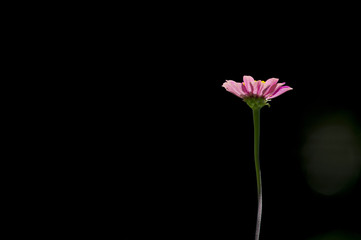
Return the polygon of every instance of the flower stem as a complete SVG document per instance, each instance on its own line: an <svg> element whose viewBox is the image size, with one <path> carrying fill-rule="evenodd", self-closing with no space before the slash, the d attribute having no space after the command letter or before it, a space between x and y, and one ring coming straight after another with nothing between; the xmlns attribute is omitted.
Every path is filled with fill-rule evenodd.
<svg viewBox="0 0 361 240"><path fill-rule="evenodd" d="M255 240L259 239L261 223L262 207L262 191L261 174L259 157L259 153L260 133L260 109L253 109L254 132L254 156L255 160L256 176L257 180L258 200L258 207L257 222L256 227Z"/></svg>

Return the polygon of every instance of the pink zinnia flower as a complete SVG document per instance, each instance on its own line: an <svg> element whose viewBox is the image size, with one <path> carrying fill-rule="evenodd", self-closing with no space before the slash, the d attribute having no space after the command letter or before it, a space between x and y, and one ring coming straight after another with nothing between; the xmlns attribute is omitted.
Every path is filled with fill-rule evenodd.
<svg viewBox="0 0 361 240"><path fill-rule="evenodd" d="M286 83L278 83L279 79L275 78L270 78L265 82L260 80L256 81L250 76L243 76L243 82L239 83L232 80L228 80L222 85L226 90L243 99L252 98L262 98L268 101L269 100L274 98L292 89L291 87L287 86L282 86Z"/></svg>
<svg viewBox="0 0 361 240"><path fill-rule="evenodd" d="M288 86L284 86L285 83L278 83L278 78L270 78L265 82L260 80L256 81L250 76L243 76L243 82L239 83L232 80L228 80L222 85L226 90L243 99L253 111L254 135L254 155L256 171L257 182L258 198L258 209L256 230L255 239L258 240L260 235L261 220L262 212L262 191L261 176L259 156L260 127L260 109L266 105L269 106L268 101L292 89L292 88Z"/></svg>

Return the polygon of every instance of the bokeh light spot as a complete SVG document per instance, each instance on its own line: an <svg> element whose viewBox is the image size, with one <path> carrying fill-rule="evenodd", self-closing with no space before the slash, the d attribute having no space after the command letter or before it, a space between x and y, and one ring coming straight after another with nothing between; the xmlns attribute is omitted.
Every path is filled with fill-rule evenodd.
<svg viewBox="0 0 361 240"><path fill-rule="evenodd" d="M349 114L341 114L328 115L319 121L315 122L307 131L305 138L305 142L302 151L303 167L306 178L309 185L314 191L326 195L332 195L342 193L350 189L356 182L360 175L361 165L360 143L357 132L355 129L357 127L352 120Z"/></svg>

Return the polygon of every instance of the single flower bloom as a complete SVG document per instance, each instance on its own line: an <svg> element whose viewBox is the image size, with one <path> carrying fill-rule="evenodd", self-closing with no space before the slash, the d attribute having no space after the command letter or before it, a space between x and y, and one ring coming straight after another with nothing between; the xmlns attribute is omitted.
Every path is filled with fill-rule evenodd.
<svg viewBox="0 0 361 240"><path fill-rule="evenodd" d="M279 79L275 78L269 78L266 82L260 80L256 81L250 76L243 76L243 83L236 82L232 80L227 80L222 86L228 91L241 98L252 108L260 108L265 105L269 105L267 102L276 97L292 89L292 88L288 86L284 86L285 83L278 83Z"/></svg>

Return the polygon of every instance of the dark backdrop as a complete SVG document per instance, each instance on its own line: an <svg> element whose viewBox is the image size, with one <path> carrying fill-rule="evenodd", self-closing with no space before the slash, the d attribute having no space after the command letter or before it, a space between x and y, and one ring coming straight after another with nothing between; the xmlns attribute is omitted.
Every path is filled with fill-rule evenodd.
<svg viewBox="0 0 361 240"><path fill-rule="evenodd" d="M228 26L226 19L220 24L215 20L204 25L199 18L195 23L183 25L182 21L172 23L158 29L144 23L144 28L136 29L139 34L127 60L133 67L122 83L107 86L104 96L110 104L102 111L110 113L111 122L117 127L109 129L110 143L107 147L110 164L104 168L103 174L107 176L105 194L118 190L103 199L109 199L108 210L118 216L130 240L146 236L161 239L253 239L255 229L257 206L256 181L253 156L253 135L252 112L244 102L221 87L225 80L241 81L244 74L259 79L278 78L294 89L272 100L270 108L266 107L261 110L261 140L260 157L263 181L264 207L261 234L261 239L338 239L360 239L342 236L360 234L360 171L360 115L358 82L360 78L354 32L329 26L304 28L300 25L292 25L292 31L285 24L279 32L265 22L261 29L248 27L243 24Z"/></svg>
<svg viewBox="0 0 361 240"><path fill-rule="evenodd" d="M86 10L83 5L78 9L79 15L74 21L67 14L55 17L60 26L41 16L38 22L50 24L38 32L34 29L43 25L29 21L29 31L19 38L27 50L13 57L30 64L25 68L20 67L13 72L25 74L23 88L31 97L21 100L21 106L28 104L30 113L19 111L23 114L20 125L30 129L29 152L21 147L15 151L28 153L41 148L47 164L34 165L38 172L49 174L44 178L29 170L24 169L46 186L39 196L33 189L43 184L28 183L36 197L26 205L34 213L26 215L25 222L38 225L34 229L63 235L75 230L80 237L85 234L104 239L253 239L257 208L256 181L253 158L253 131L251 111L245 103L221 87L226 79L241 81L243 75L250 75L263 81L274 76L295 89L271 101L271 107L262 109L261 118L261 143L260 154L263 182L264 204L261 239L313 240L322 239L361 239L350 235L360 234L360 158L359 55L358 26L354 27L351 23L358 22L348 8L341 17L338 4L334 12L311 5L293 16L300 6L281 6L278 14L266 8L264 13L258 7L212 6L153 6L149 7L139 3L134 8L105 6L105 10ZM39 144L32 135L39 137L44 144ZM19 198L28 202L31 195ZM43 129L44 135L38 133L38 125ZM35 221L35 217L41 217L41 224ZM47 214L39 213L37 205ZM28 102L34 97L39 103ZM37 91L27 90L27 84ZM44 54L39 53L38 47L43 48ZM53 160L55 154L60 162ZM320 13L329 13L320 18ZM13 213L15 218L24 219Z"/></svg>
<svg viewBox="0 0 361 240"><path fill-rule="evenodd" d="M261 110L261 145L260 154L264 195L264 208L261 232L261 239L318 239L323 235L347 239L344 235L361 234L358 216L361 212L359 203L361 199L360 162L360 111L358 100L359 93L356 66L346 53L329 51L310 45L290 50L284 49L280 51L269 46L259 46L213 49L200 43L170 53L181 58L152 70L157 76L153 82L160 91L160 95L146 94L153 99L141 103L141 118L138 122L142 130L138 137L142 139L134 140L136 154L144 153L127 165L133 174L129 182L131 207L125 206L131 213L130 236L141 234L167 239L253 239L257 210L256 181L253 156L253 136L252 111L241 99L229 93L221 86L225 80L242 81L243 75L250 75L257 79L266 80L272 77L278 78L294 89L272 100L270 108L266 107ZM332 186L338 182L341 174L347 176L349 170L342 170L344 158L353 158L345 163L358 170L339 189L332 193ZM140 141L146 149L138 149ZM321 158L321 163L311 161ZM322 184L315 187L311 184Z"/></svg>

